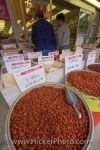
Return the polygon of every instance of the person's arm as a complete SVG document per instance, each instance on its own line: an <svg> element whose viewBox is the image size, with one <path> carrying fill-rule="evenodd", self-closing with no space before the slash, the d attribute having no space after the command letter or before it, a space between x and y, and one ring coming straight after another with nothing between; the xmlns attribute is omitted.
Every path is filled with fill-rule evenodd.
<svg viewBox="0 0 100 150"><path fill-rule="evenodd" d="M53 43L55 47L55 49L57 49L57 45L56 36L52 25L51 28L51 32L52 36L51 34L52 37Z"/></svg>

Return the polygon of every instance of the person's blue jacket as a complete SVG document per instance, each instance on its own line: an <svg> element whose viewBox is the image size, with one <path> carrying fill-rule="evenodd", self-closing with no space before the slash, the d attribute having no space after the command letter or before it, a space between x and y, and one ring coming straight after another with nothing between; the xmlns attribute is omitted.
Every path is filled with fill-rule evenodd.
<svg viewBox="0 0 100 150"><path fill-rule="evenodd" d="M56 50L57 47L56 42L56 37L54 32L53 27L49 22L43 19L39 19L36 23L33 24L32 29L32 38L31 36L33 44L35 44L37 51L42 51L44 55L47 55L49 51L50 52Z"/></svg>

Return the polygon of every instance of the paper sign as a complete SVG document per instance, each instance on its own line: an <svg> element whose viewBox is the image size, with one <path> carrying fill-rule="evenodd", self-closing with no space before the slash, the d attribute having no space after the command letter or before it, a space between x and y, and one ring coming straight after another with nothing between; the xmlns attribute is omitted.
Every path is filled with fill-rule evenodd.
<svg viewBox="0 0 100 150"><path fill-rule="evenodd" d="M45 64L43 65L53 64L54 62L54 56L39 56L38 59L38 64Z"/></svg>
<svg viewBox="0 0 100 150"><path fill-rule="evenodd" d="M29 60L36 58L39 58L37 57L42 56L42 51L38 52L35 52L27 53L27 56Z"/></svg>
<svg viewBox="0 0 100 150"><path fill-rule="evenodd" d="M5 63L8 73L12 73L11 74L24 70L27 69L31 67L31 61L29 60L24 61L14 62L9 63Z"/></svg>
<svg viewBox="0 0 100 150"><path fill-rule="evenodd" d="M67 57L71 55L73 55L73 51L72 53L69 49L67 50L62 50L62 60L65 60L66 55Z"/></svg>
<svg viewBox="0 0 100 150"><path fill-rule="evenodd" d="M75 45L82 46L82 45L84 42L84 36L77 36L76 43Z"/></svg>
<svg viewBox="0 0 100 150"><path fill-rule="evenodd" d="M81 47L77 47L76 52L75 50L75 54L83 54L83 48Z"/></svg>
<svg viewBox="0 0 100 150"><path fill-rule="evenodd" d="M92 52L89 52L86 65L87 66L91 64L95 63L96 57L96 51Z"/></svg>
<svg viewBox="0 0 100 150"><path fill-rule="evenodd" d="M82 68L82 59L83 55L81 54L77 55L75 55L67 57L65 57L65 73L66 75L69 71L70 72L74 70L78 70Z"/></svg>
<svg viewBox="0 0 100 150"><path fill-rule="evenodd" d="M3 58L4 62L6 63L18 61L24 61L24 57L23 54L15 54L17 55L5 56Z"/></svg>
<svg viewBox="0 0 100 150"><path fill-rule="evenodd" d="M1 53L2 57L11 55L15 55L18 54L18 51L12 50L5 50L1 51Z"/></svg>
<svg viewBox="0 0 100 150"><path fill-rule="evenodd" d="M4 50L9 49L16 49L16 43L11 43L13 44L3 44L1 45Z"/></svg>
<svg viewBox="0 0 100 150"><path fill-rule="evenodd" d="M59 51L55 51L53 52L49 52L48 55L50 56L54 55L52 56L59 55Z"/></svg>
<svg viewBox="0 0 100 150"><path fill-rule="evenodd" d="M43 65L40 65L32 67L31 68L24 71L23 71L13 74L16 81L21 91L22 92L23 92L32 87L33 86L35 86L39 84L45 83L46 81L45 71Z"/></svg>

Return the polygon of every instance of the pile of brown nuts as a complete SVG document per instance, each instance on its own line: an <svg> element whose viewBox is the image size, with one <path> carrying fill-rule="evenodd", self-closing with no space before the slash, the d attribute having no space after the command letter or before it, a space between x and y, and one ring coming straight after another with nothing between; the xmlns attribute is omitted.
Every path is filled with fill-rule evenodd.
<svg viewBox="0 0 100 150"><path fill-rule="evenodd" d="M65 100L65 93L63 88L58 88L50 86L45 86L38 88L34 89L19 100L15 106L12 112L10 122L10 130L11 138L13 142L16 149L17 150L81 150L85 143L84 143L87 138L89 130L89 121L88 114L82 101L79 99L77 106L78 110L82 113L82 118L78 119L76 114L72 107L73 106L68 105Z"/></svg>

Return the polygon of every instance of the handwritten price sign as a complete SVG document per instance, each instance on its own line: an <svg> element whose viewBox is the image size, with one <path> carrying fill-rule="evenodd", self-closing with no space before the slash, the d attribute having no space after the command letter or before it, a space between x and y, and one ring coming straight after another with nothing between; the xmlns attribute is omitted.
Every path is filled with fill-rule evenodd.
<svg viewBox="0 0 100 150"><path fill-rule="evenodd" d="M17 62L5 63L8 73L12 73L10 74L14 73L27 69L31 67L31 61L29 60L25 61L21 61Z"/></svg>
<svg viewBox="0 0 100 150"><path fill-rule="evenodd" d="M96 51L92 52L89 52L86 65L87 66L91 64L95 63L96 57Z"/></svg>
<svg viewBox="0 0 100 150"><path fill-rule="evenodd" d="M38 52L35 52L27 53L27 56L29 60L36 58L39 58L37 57L42 56L42 51Z"/></svg>
<svg viewBox="0 0 100 150"><path fill-rule="evenodd" d="M17 55L5 56L3 58L4 62L6 63L18 61L24 61L24 57L23 54L15 54Z"/></svg>
<svg viewBox="0 0 100 150"><path fill-rule="evenodd" d="M65 50L62 50L62 60L65 60L65 56L66 57L73 55L73 51L72 53L69 49Z"/></svg>
<svg viewBox="0 0 100 150"><path fill-rule="evenodd" d="M81 47L77 47L75 54L83 54L83 48Z"/></svg>
<svg viewBox="0 0 100 150"><path fill-rule="evenodd" d="M23 71L16 73L13 74L16 81L21 91L22 92L23 92L32 87L33 86L35 86L39 84L45 83L46 81L45 71L43 65L39 65L37 66L31 67L31 68L24 71Z"/></svg>
<svg viewBox="0 0 100 150"><path fill-rule="evenodd" d="M42 56L38 57L38 64L45 64L43 65L53 64L54 62L54 56Z"/></svg>
<svg viewBox="0 0 100 150"><path fill-rule="evenodd" d="M18 52L14 50L5 50L1 51L1 53L2 57L7 56L14 55L18 54Z"/></svg>
<svg viewBox="0 0 100 150"><path fill-rule="evenodd" d="M9 49L16 49L16 44L14 43L10 44L3 44L1 45L4 50Z"/></svg>
<svg viewBox="0 0 100 150"><path fill-rule="evenodd" d="M55 52L51 52L47 55L51 56L54 55L52 56L59 55L59 51L53 51Z"/></svg>
<svg viewBox="0 0 100 150"><path fill-rule="evenodd" d="M66 74L71 71L75 70L82 69L82 59L83 55L81 54L79 55L73 55L65 58L65 74Z"/></svg>

